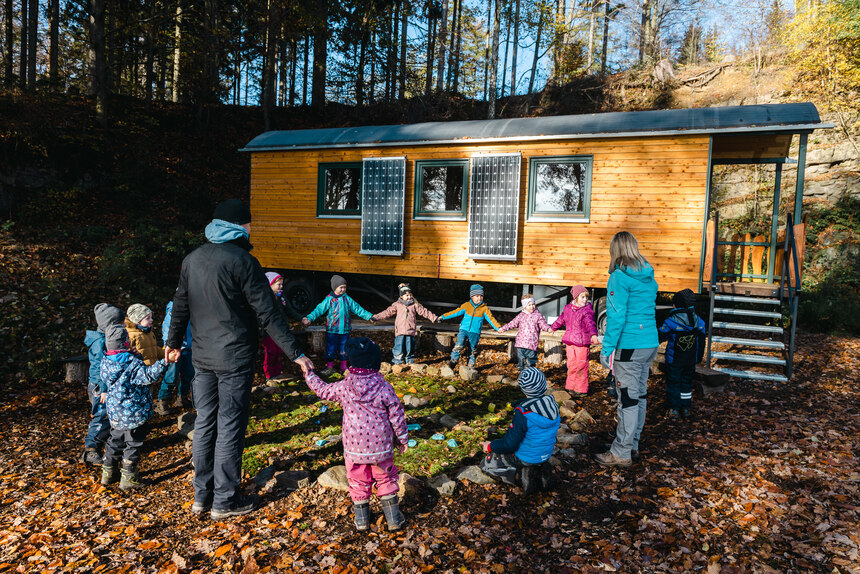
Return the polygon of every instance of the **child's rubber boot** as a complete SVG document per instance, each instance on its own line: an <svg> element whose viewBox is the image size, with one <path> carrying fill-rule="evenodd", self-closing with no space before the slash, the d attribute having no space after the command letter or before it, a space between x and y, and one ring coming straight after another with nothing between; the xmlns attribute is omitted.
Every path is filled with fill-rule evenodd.
<svg viewBox="0 0 860 574"><path fill-rule="evenodd" d="M340 371L345 374L348 369L348 362L346 361L340 361Z"/></svg>
<svg viewBox="0 0 860 574"><path fill-rule="evenodd" d="M167 401L162 399L155 400L154 411L158 416L165 416L171 414L172 410L170 406L168 406Z"/></svg>
<svg viewBox="0 0 860 574"><path fill-rule="evenodd" d="M353 505L354 517L354 523L358 531L365 531L369 529L371 520L371 517L369 505L369 501L362 501Z"/></svg>
<svg viewBox="0 0 860 574"><path fill-rule="evenodd" d="M119 473L116 464L108 464L106 463L102 465L102 472L100 482L102 485L107 486L116 482L119 478Z"/></svg>
<svg viewBox="0 0 860 574"><path fill-rule="evenodd" d="M691 418L691 414L690 409L686 408L682 408L681 410L680 408L680 418L685 419Z"/></svg>
<svg viewBox="0 0 860 574"><path fill-rule="evenodd" d="M321 375L326 377L330 376L336 372L335 370L334 363L333 361L328 361L325 369L321 371Z"/></svg>
<svg viewBox="0 0 860 574"><path fill-rule="evenodd" d="M399 508L398 496L397 493L381 497L381 503L384 515L387 522L388 531L395 531L400 529L405 522L405 518Z"/></svg>
<svg viewBox="0 0 860 574"><path fill-rule="evenodd" d="M120 468L121 477L119 486L121 490L126 491L145 487L148 483L140 478L135 464L124 460L121 470Z"/></svg>
<svg viewBox="0 0 860 574"><path fill-rule="evenodd" d="M102 457L99 453L97 449L92 447L86 447L82 454L81 461L90 466L94 467L101 466L103 463Z"/></svg>

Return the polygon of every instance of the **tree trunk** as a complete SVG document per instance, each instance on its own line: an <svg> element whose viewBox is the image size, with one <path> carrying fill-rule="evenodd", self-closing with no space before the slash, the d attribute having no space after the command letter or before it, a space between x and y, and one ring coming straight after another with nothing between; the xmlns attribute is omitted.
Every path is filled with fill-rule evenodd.
<svg viewBox="0 0 860 574"><path fill-rule="evenodd" d="M368 94L368 100L371 105L375 102L376 72L376 41L377 37L376 32L372 32L370 39L370 76Z"/></svg>
<svg viewBox="0 0 860 574"><path fill-rule="evenodd" d="M609 0L604 0L603 36L602 40L601 63L601 76L606 74L607 59L608 49L609 27L610 7Z"/></svg>
<svg viewBox="0 0 860 574"><path fill-rule="evenodd" d="M289 105L290 107L294 106L296 97L296 85L297 53L297 41L294 36L290 40L290 74L289 97Z"/></svg>
<svg viewBox="0 0 860 574"><path fill-rule="evenodd" d="M355 93L356 102L357 106L362 106L364 102L364 76L366 63L368 36L366 28L367 20L363 19L361 24L360 33L360 41L358 65L356 70Z"/></svg>
<svg viewBox="0 0 860 574"><path fill-rule="evenodd" d="M594 49L595 33L596 19L595 0L590 0L589 13L589 22L588 45L586 72L591 72L593 67L594 59Z"/></svg>
<svg viewBox="0 0 860 574"><path fill-rule="evenodd" d="M49 9L49 20L50 18L49 31L50 47L48 64L49 70L49 79L51 90L55 91L59 84L58 54L59 50L59 0L50 0Z"/></svg>
<svg viewBox="0 0 860 574"><path fill-rule="evenodd" d="M492 33L491 27L491 23L493 4L493 0L488 0L487 32L485 39L484 62L483 91L485 100L489 100L488 88L489 76L490 54L490 41Z"/></svg>
<svg viewBox="0 0 860 574"><path fill-rule="evenodd" d="M287 80L288 60L287 39L285 26L280 22L283 18L279 18L278 56L279 70L278 74L277 105L282 107L286 106L287 94Z"/></svg>
<svg viewBox="0 0 860 574"><path fill-rule="evenodd" d="M494 10L491 55L489 84L488 88L489 92L488 119L493 119L495 115L496 92L498 60L499 45L500 13L500 0L494 0Z"/></svg>
<svg viewBox="0 0 860 574"><path fill-rule="evenodd" d="M261 104L263 108L264 124L265 131L271 130L271 114L274 104L274 93L275 83L274 79L275 71L277 42L276 31L279 27L277 20L276 9L273 5L273 0L267 0L266 28L264 38L264 48L265 52L263 65L261 99Z"/></svg>
<svg viewBox="0 0 860 574"><path fill-rule="evenodd" d="M428 27L427 48L425 78L425 94L430 95L432 88L435 53L435 40L436 18L434 18L430 15L428 15Z"/></svg>
<svg viewBox="0 0 860 574"><path fill-rule="evenodd" d="M649 35L648 27L650 22L649 11L650 13L650 0L642 0L642 10L640 30L639 49L639 66L644 63L647 56L647 39Z"/></svg>
<svg viewBox="0 0 860 574"><path fill-rule="evenodd" d="M176 14L174 32L173 70L171 85L171 101L175 103L179 102L180 93L179 89L180 79L181 41L182 37L181 31L182 15L182 3L178 0L176 8Z"/></svg>
<svg viewBox="0 0 860 574"><path fill-rule="evenodd" d="M153 94L153 86L155 78L154 64L155 58L155 40L154 27L156 3L152 2L150 5L150 21L145 24L146 48L145 80L146 84L144 97L147 104L151 103Z"/></svg>
<svg viewBox="0 0 860 574"><path fill-rule="evenodd" d="M309 78L309 67L310 35L305 35L304 58L303 75L302 98L302 104L303 106L307 105L307 90Z"/></svg>
<svg viewBox="0 0 860 574"><path fill-rule="evenodd" d="M504 97L505 93L505 81L507 69L507 61L509 53L511 34L512 15L509 11L507 20L506 39L506 43L504 55L501 68L501 93L500 97Z"/></svg>
<svg viewBox="0 0 860 574"><path fill-rule="evenodd" d="M328 0L318 0L317 11L317 20L314 38L313 73L311 99L311 105L320 111L325 105L327 60L328 8Z"/></svg>
<svg viewBox="0 0 860 574"><path fill-rule="evenodd" d="M27 88L27 71L28 70L27 61L28 54L27 52L29 44L28 39L28 0L21 0L21 19L20 34L21 38L20 42L19 75L19 84L22 90Z"/></svg>
<svg viewBox="0 0 860 574"><path fill-rule="evenodd" d="M107 100L105 38L104 24L105 20L105 0L88 0L88 18L90 38L89 49L90 84L88 92L96 97L96 116L100 124L106 125L107 119Z"/></svg>
<svg viewBox="0 0 860 574"><path fill-rule="evenodd" d="M5 30L5 68L4 73L6 86L11 86L14 82L14 71L13 60L14 56L13 52L14 48L13 21L13 0L6 0L5 5L5 16L4 20Z"/></svg>
<svg viewBox="0 0 860 574"><path fill-rule="evenodd" d="M459 93L459 76L461 51L462 35L462 24L463 20L462 13L462 6L459 7L456 29L456 41L454 57L454 61L453 84L452 88L454 93ZM458 4L461 4L462 0L458 0Z"/></svg>
<svg viewBox="0 0 860 574"><path fill-rule="evenodd" d="M516 95L516 85L517 81L516 74L517 68L518 46L519 37L518 35L520 20L520 0L516 0L515 5L514 18L513 22L514 34L512 52L511 87L511 96Z"/></svg>
<svg viewBox="0 0 860 574"><path fill-rule="evenodd" d="M401 11L401 25L400 56L399 91L398 100L405 100L406 86L406 69L407 47L408 36L407 35L408 22L409 4L408 0L403 0Z"/></svg>
<svg viewBox="0 0 860 574"><path fill-rule="evenodd" d="M563 54L566 43L565 23L566 21L566 4L565 0L557 0L556 6L555 27L555 31L553 61L553 68L549 82L553 82L561 73Z"/></svg>
<svg viewBox="0 0 860 574"><path fill-rule="evenodd" d="M440 93L443 91L443 85L445 68L447 35L448 5L448 0L443 0L443 5L442 14L440 22L441 27L438 38L439 50L437 65L436 91Z"/></svg>
<svg viewBox="0 0 860 574"><path fill-rule="evenodd" d="M538 25L536 33L536 39L533 59L533 63L531 68L528 89L528 94L531 94L533 90L535 75L539 59L540 51L540 47L542 36L544 21L544 11L540 9Z"/></svg>
<svg viewBox="0 0 860 574"><path fill-rule="evenodd" d="M455 65L454 60L454 53L456 41L456 32L459 12L460 10L461 0L453 0L452 11L451 31L449 41L448 49L447 67L446 90L449 91L452 89L453 81L453 70Z"/></svg>

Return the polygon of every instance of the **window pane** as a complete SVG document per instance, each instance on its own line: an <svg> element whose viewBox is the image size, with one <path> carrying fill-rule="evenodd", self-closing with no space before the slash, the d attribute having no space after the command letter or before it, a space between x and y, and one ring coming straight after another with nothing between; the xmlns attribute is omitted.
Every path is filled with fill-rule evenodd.
<svg viewBox="0 0 860 574"><path fill-rule="evenodd" d="M534 212L580 212L584 211L585 171L585 163L539 163L537 166L534 195Z"/></svg>
<svg viewBox="0 0 860 574"><path fill-rule="evenodd" d="M360 190L360 167L347 167L345 168L327 168L325 174L325 186L324 209L328 211L355 211L359 210Z"/></svg>
<svg viewBox="0 0 860 574"><path fill-rule="evenodd" d="M422 174L421 205L422 211L428 212L441 211L462 211L463 183L465 171L464 166L422 166Z"/></svg>

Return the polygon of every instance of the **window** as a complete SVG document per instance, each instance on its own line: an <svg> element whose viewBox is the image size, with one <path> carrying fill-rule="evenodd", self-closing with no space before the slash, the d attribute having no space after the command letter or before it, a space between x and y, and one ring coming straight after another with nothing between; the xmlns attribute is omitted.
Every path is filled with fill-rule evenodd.
<svg viewBox="0 0 860 574"><path fill-rule="evenodd" d="M348 163L319 163L318 180L318 191L317 216L342 217L359 217L361 212L361 162L350 162Z"/></svg>
<svg viewBox="0 0 860 574"><path fill-rule="evenodd" d="M547 157L531 158L529 166L528 220L538 220L587 221L589 216L592 164L592 156L568 156L564 157Z"/></svg>
<svg viewBox="0 0 860 574"><path fill-rule="evenodd" d="M468 194L468 160L445 160L431 161L415 162L415 187L414 218L419 219L432 218L466 220L466 198Z"/></svg>

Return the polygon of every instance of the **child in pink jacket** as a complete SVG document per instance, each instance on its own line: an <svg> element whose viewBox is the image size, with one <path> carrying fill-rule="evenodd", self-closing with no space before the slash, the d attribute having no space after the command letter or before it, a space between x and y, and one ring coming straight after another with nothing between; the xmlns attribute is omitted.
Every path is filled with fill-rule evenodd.
<svg viewBox="0 0 860 574"><path fill-rule="evenodd" d="M398 287L400 297L385 310L372 316L371 321L380 321L395 316L395 337L392 351L393 359L392 364L411 364L415 362L414 354L416 337L418 333L417 324L417 315L424 317L431 322L437 322L437 316L415 300L410 286L406 283L401 283Z"/></svg>
<svg viewBox="0 0 860 574"><path fill-rule="evenodd" d="M349 373L343 380L330 384L325 383L311 370L305 377L308 385L321 399L339 402L343 409L342 436L349 491L354 504L355 523L357 530L368 530L371 521L369 502L374 482L389 529L397 530L406 522L398 503L398 469L393 462L395 436L400 454L407 450L408 436L403 406L392 387L379 372L382 351L378 345L364 336L348 339L346 350L350 362Z"/></svg>
<svg viewBox="0 0 860 574"><path fill-rule="evenodd" d="M514 328L518 329L515 340L518 358L518 366L520 370L530 367L534 367L537 363L539 339L541 331L553 331L543 316L536 308L535 300L532 294L526 294L521 298L523 311L510 322L502 326L498 332L503 332Z"/></svg>
<svg viewBox="0 0 860 574"><path fill-rule="evenodd" d="M571 290L573 301L564 307L562 314L552 325L553 331L565 327L565 333L562 340L566 347L568 373L565 388L579 395L586 395L588 391L589 379L589 355L590 345L598 343L598 333L592 306L588 301L588 292L582 285L575 285Z"/></svg>

